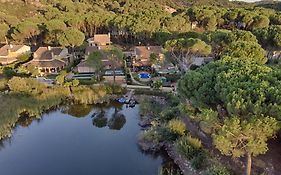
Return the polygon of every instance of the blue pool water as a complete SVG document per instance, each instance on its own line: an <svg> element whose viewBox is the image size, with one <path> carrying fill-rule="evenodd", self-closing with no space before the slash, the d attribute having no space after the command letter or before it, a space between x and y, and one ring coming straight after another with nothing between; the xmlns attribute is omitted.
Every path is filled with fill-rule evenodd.
<svg viewBox="0 0 281 175"><path fill-rule="evenodd" d="M139 77L142 79L149 79L150 78L150 74L145 72L141 73L140 72Z"/></svg>

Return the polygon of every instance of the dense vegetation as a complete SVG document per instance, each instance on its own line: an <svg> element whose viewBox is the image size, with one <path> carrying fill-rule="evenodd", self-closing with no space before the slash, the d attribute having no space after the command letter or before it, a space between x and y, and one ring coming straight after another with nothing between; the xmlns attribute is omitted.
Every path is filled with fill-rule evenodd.
<svg viewBox="0 0 281 175"><path fill-rule="evenodd" d="M242 55L237 58L227 56L218 61L210 63L203 67L187 73L179 83L179 90L183 97L190 99L192 103L200 111L194 112L190 115L198 116L194 119L203 121L207 132L213 136L213 144L224 154L236 157L248 156L248 161L247 174L250 174L251 161L251 157L256 155L263 154L268 150L266 142L275 135L280 128L280 103L280 71L277 69L273 69L266 65L260 60L259 55L255 55L250 59L243 56L243 50L241 50L238 55ZM219 114L214 111L218 110Z"/></svg>
<svg viewBox="0 0 281 175"><path fill-rule="evenodd" d="M61 1L45 0L35 7L32 5L28 5L31 15L22 15L19 13L13 13L12 10L0 10L0 42L6 42L5 36L12 42L18 43L59 45L73 47L82 44L84 38L82 32L86 37L90 37L97 33L106 33L111 32L116 40L128 43L145 43L156 42L162 44L169 39L174 38L191 36L196 37L195 33L187 35L179 35L184 33L193 31L200 32L206 31L205 41L211 35L224 38L224 33L233 29L240 29L253 32L257 37L263 46L272 47L280 47L280 36L281 13L274 10L250 6L245 8L229 2L216 2L221 5L228 5L223 7L211 6L196 6L188 7L187 4L191 3L196 5L204 2L199 1L190 2L186 4L182 1L152 1L148 0L144 1L127 1L123 0L113 1L106 0L102 1L98 0L93 1L59 0ZM166 9L166 4L174 7L176 11L170 11ZM217 29L225 29L222 34L217 34ZM0 5L6 8L9 4L5 3ZM21 8L23 11L28 9ZM186 6L178 5L185 4ZM268 37L264 35L266 33Z"/></svg>

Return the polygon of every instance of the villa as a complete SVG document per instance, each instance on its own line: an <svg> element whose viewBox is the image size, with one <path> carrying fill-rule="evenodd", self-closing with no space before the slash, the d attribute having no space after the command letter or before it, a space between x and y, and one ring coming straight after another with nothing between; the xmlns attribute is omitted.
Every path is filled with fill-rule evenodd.
<svg viewBox="0 0 281 175"><path fill-rule="evenodd" d="M57 73L61 71L63 69L70 63L73 61L72 58L72 57L69 53L67 48L53 47L40 47L34 52L33 56L33 60L32 61L27 64L29 64L33 65L38 68L40 72L44 74L47 73Z"/></svg>
<svg viewBox="0 0 281 175"><path fill-rule="evenodd" d="M158 62L163 62L165 58L164 52L162 47L160 46L138 46L136 47L135 47L132 54L134 58L133 63L133 67L137 68L146 67L151 67L153 63L152 62L151 57L153 53L155 55Z"/></svg>
<svg viewBox="0 0 281 175"><path fill-rule="evenodd" d="M113 82L114 77L114 73L113 66L115 66L115 79L117 83L124 83L125 81L125 75L123 71L122 66L123 66L121 60L120 62L114 61L109 59L105 53L102 51L105 50L108 46L106 45L104 46L88 46L85 51L85 59L80 62L75 69L79 75L94 75L95 71L96 71L94 67L87 64L87 60L90 54L94 52L99 51L103 54L102 62L103 66L103 74L104 82Z"/></svg>
<svg viewBox="0 0 281 175"><path fill-rule="evenodd" d="M110 45L111 43L111 37L110 33L106 34L98 34L94 35L94 37L88 39L87 41L90 47L91 46L103 46Z"/></svg>
<svg viewBox="0 0 281 175"><path fill-rule="evenodd" d="M17 61L19 56L23 55L27 53L30 53L31 51L30 47L25 45L15 45L9 44L11 45L4 45L4 46L0 48L0 63L1 65L5 65L13 63Z"/></svg>

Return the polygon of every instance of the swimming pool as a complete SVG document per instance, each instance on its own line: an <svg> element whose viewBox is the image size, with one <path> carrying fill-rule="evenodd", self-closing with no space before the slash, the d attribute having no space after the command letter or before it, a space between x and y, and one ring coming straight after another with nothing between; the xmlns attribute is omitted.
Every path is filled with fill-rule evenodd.
<svg viewBox="0 0 281 175"><path fill-rule="evenodd" d="M149 79L150 78L150 74L146 72L143 72L139 73L139 78L142 79Z"/></svg>

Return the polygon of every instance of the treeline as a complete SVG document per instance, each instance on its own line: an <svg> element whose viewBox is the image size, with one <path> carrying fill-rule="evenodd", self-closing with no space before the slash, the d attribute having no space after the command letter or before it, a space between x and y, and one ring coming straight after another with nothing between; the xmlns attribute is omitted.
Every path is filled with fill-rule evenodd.
<svg viewBox="0 0 281 175"><path fill-rule="evenodd" d="M279 42L281 19L281 13L271 9L252 7L242 8L231 8L212 6L207 6L184 8L177 6L177 3L169 1L154 1L148 0L144 1L138 0L120 0L116 1L102 0L87 1L65 0L56 1L52 0L47 0L42 2L42 7L39 8L34 15L23 20L14 15L10 15L9 12L4 13L0 13L0 42L6 42L5 36L9 41L17 43L40 44L69 46L73 47L81 44L84 39L83 34L87 37L91 37L96 33L106 33L111 32L118 41L122 41L126 43L155 43L155 37L162 37L163 32L167 35L175 35L193 31L198 32L211 31L215 31L219 29L225 29L229 30L238 29L250 31L257 35L260 42L265 46L280 47ZM166 9L165 4L174 6L178 11L172 13ZM272 39L266 40L259 35L263 32L267 32ZM71 39L72 35L79 36Z"/></svg>

